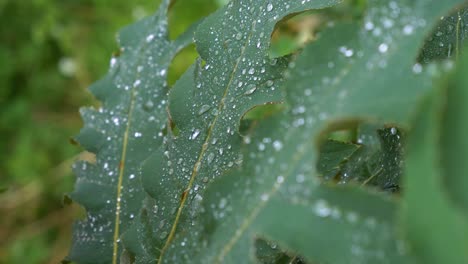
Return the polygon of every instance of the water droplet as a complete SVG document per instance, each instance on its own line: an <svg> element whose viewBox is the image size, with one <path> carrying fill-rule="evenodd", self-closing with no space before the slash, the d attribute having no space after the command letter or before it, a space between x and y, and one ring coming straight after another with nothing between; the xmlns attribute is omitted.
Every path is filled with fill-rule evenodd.
<svg viewBox="0 0 468 264"><path fill-rule="evenodd" d="M259 143L258 146L258 150L260 151L264 151L266 147L265 148L265 144L261 143Z"/></svg>
<svg viewBox="0 0 468 264"><path fill-rule="evenodd" d="M152 34L148 35L146 38L146 42L148 42L148 43L152 41L153 40L155 36Z"/></svg>
<svg viewBox="0 0 468 264"><path fill-rule="evenodd" d="M198 112L198 115L201 115L207 112L211 107L212 106L207 105L203 105Z"/></svg>
<svg viewBox="0 0 468 264"><path fill-rule="evenodd" d="M237 41L238 40L241 40L242 38L242 33L238 32L240 33L237 33L235 37Z"/></svg>
<svg viewBox="0 0 468 264"><path fill-rule="evenodd" d="M209 164L211 164L214 159L215 155L214 153L210 153L207 158L208 165Z"/></svg>
<svg viewBox="0 0 468 264"><path fill-rule="evenodd" d="M414 29L414 27L413 26L408 24L409 25L405 25L403 29L403 34L406 35L411 35L413 33Z"/></svg>
<svg viewBox="0 0 468 264"><path fill-rule="evenodd" d="M296 177L297 184L298 183L303 183L305 180L305 176L302 174L298 174Z"/></svg>
<svg viewBox="0 0 468 264"><path fill-rule="evenodd" d="M273 10L273 5L270 3L268 3L267 8L268 13L269 12Z"/></svg>
<svg viewBox="0 0 468 264"><path fill-rule="evenodd" d="M284 176L281 175L277 177L276 181L279 185L280 184L284 182Z"/></svg>
<svg viewBox="0 0 468 264"><path fill-rule="evenodd" d="M144 106L143 106L146 111L149 111L153 109L154 105L154 104L151 100L147 100L149 101L145 102Z"/></svg>
<svg viewBox="0 0 468 264"><path fill-rule="evenodd" d="M138 132L135 132L134 134L135 138L137 138L142 137L142 133Z"/></svg>
<svg viewBox="0 0 468 264"><path fill-rule="evenodd" d="M161 233L159 237L160 239L164 239L168 236L168 232L164 231L162 232Z"/></svg>
<svg viewBox="0 0 468 264"><path fill-rule="evenodd" d="M358 214L354 212L348 212L346 216L346 219L351 223L356 223L358 219Z"/></svg>
<svg viewBox="0 0 468 264"><path fill-rule="evenodd" d="M412 69L413 73L418 74L422 72L423 68L421 64L417 63L415 64L414 64Z"/></svg>
<svg viewBox="0 0 468 264"><path fill-rule="evenodd" d="M315 212L318 216L323 217L327 217L331 215L332 210L326 201L322 199L320 199L315 203L314 210Z"/></svg>
<svg viewBox="0 0 468 264"><path fill-rule="evenodd" d="M346 57L350 57L354 55L354 51L353 50L346 47L347 46L343 46L339 48L339 51Z"/></svg>
<svg viewBox="0 0 468 264"><path fill-rule="evenodd" d="M393 126L390 130L390 131L392 135L396 135L397 133L397 129L394 127Z"/></svg>
<svg viewBox="0 0 468 264"><path fill-rule="evenodd" d="M371 21L367 21L365 24L365 29L369 31L373 29L374 29L374 25Z"/></svg>
<svg viewBox="0 0 468 264"><path fill-rule="evenodd" d="M222 209L226 206L227 202L227 199L223 198L221 198L219 202L218 208L219 207L221 209Z"/></svg>
<svg viewBox="0 0 468 264"><path fill-rule="evenodd" d="M141 83L141 80L137 79L137 81L136 79L133 85L134 87L138 87Z"/></svg>
<svg viewBox="0 0 468 264"><path fill-rule="evenodd" d="M276 151L278 151L282 149L283 145L281 141L276 140L276 141L273 142L273 146Z"/></svg>
<svg viewBox="0 0 468 264"><path fill-rule="evenodd" d="M200 132L200 131L199 129L195 129L189 139L193 140L195 139L199 136Z"/></svg>
<svg viewBox="0 0 468 264"><path fill-rule="evenodd" d="M384 53L388 51L388 45L385 43L381 43L378 48L378 49L380 53Z"/></svg>
<svg viewBox="0 0 468 264"><path fill-rule="evenodd" d="M135 174L130 174L129 177L129 179L134 179L135 178Z"/></svg>
<svg viewBox="0 0 468 264"><path fill-rule="evenodd" d="M255 85L251 84L247 87L249 88L244 92L244 95L250 95L254 93L256 91L257 87Z"/></svg>
<svg viewBox="0 0 468 264"><path fill-rule="evenodd" d="M110 67L115 67L117 63L117 59L114 57L112 57L110 61Z"/></svg>

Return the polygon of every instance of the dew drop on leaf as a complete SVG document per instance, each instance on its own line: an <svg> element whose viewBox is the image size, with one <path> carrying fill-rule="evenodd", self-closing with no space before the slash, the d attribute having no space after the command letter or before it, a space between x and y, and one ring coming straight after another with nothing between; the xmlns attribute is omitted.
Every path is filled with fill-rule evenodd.
<svg viewBox="0 0 468 264"><path fill-rule="evenodd" d="M208 111L211 107L208 105L204 105L199 109L198 114L198 115L202 115Z"/></svg>

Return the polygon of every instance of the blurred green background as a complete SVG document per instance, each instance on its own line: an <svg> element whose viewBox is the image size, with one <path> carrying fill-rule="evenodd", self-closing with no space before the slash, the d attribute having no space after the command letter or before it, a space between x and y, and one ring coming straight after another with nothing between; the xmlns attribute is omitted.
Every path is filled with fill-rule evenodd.
<svg viewBox="0 0 468 264"><path fill-rule="evenodd" d="M0 264L10 264L59 263L66 255L70 244L72 222L83 212L77 205L64 203L64 194L72 191L74 179L70 169L72 163L77 159L92 159L92 155L69 143L69 139L77 134L82 125L78 110L81 106L98 104L87 90L88 86L106 73L112 52L118 49L115 39L116 32L122 27L154 12L160 1L154 0L23 0L0 0L0 150L0 242ZM279 24L272 38L271 56L278 56L296 50L301 44L314 38L314 31L323 18L309 14ZM227 2L227 0L178 0L171 8L169 25L172 39L186 29L191 23L208 14ZM169 72L169 83L173 82L195 59L196 54L193 44L176 57ZM365 0L350 0L343 10L333 9L342 14L359 14Z"/></svg>

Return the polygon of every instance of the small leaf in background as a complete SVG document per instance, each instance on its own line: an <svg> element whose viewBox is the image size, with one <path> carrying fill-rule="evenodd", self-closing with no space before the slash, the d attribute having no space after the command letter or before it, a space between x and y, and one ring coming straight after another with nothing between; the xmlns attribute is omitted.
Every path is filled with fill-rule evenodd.
<svg viewBox="0 0 468 264"><path fill-rule="evenodd" d="M465 3L463 6L456 9L447 16L443 16L435 29L429 36L422 49L419 59L422 63L427 63L434 60L449 59L458 58L463 48L466 44L465 40L468 36L468 27L466 26L468 23L468 8Z"/></svg>

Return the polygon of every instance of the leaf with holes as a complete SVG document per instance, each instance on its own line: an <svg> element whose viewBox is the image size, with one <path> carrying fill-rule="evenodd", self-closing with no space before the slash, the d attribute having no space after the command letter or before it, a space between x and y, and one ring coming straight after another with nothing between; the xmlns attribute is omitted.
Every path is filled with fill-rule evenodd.
<svg viewBox="0 0 468 264"><path fill-rule="evenodd" d="M355 24L339 24L327 30L316 43L309 45L299 57L285 84L290 111L259 128L244 155L249 157L240 170L236 170L215 181L202 198L204 216L194 220L174 240L170 249L170 261L185 262L189 259L196 263L222 263L255 262L254 240L259 237L268 239L288 252L295 252L312 262L349 263L412 263L412 258L399 234L396 202L358 188L338 188L318 182L316 167L318 145L325 132L360 122L380 122L400 125L407 128L417 104L432 88L432 72L425 71L415 62L419 47L425 36L431 29L430 25L458 2L420 1L403 1L371 1L361 27Z"/></svg>
<svg viewBox="0 0 468 264"><path fill-rule="evenodd" d="M192 218L198 213L199 201L206 185L231 168L242 164L243 157L239 151L241 137L238 131L241 117L250 109L256 106L272 102L279 102L282 98L279 86L282 80L282 73L287 67L288 58L270 59L268 55L269 39L275 25L278 21L288 15L310 9L323 8L334 4L339 1L234 1L205 19L195 32L195 42L201 58L175 85L170 94L169 109L171 121L177 129L169 130L167 139L161 149L147 160L143 168L143 184L147 192L155 201L158 208L156 214L151 207L144 212L150 214L148 218L149 231L155 237L146 248L154 249L144 256L139 256L147 261L153 260L174 262L173 255L182 257L171 243L179 233L186 233L191 226ZM163 257L169 250L171 257Z"/></svg>
<svg viewBox="0 0 468 264"><path fill-rule="evenodd" d="M166 20L167 0L158 14L121 31L122 54L112 59L110 73L91 90L104 105L98 110L84 110L85 126L77 139L87 150L96 153L96 164L80 162L76 165L77 183L72 198L87 207L87 220L77 223L70 259L79 263L325 263L404 263L433 262L466 263L466 180L463 176L466 123L461 121L466 115L466 62L436 61L436 57L424 52L431 48L427 37L445 25L440 16L457 13L457 32L465 32L463 0L368 0L366 5L347 2L345 6L304 13L303 23L290 31L309 31L300 38L317 38L303 49L292 55L273 59L269 57L270 36L279 22L305 10L313 10L334 6L340 0L234 0L208 17L195 29L173 42L167 39ZM182 76L170 90L165 83L168 65L178 50L191 41L193 36L200 57ZM459 33L455 51L461 54ZM318 30L317 21L328 21ZM319 35L311 37L309 26ZM366 15L348 13L361 10Z"/></svg>

